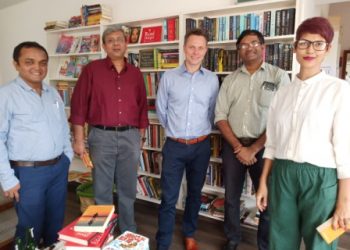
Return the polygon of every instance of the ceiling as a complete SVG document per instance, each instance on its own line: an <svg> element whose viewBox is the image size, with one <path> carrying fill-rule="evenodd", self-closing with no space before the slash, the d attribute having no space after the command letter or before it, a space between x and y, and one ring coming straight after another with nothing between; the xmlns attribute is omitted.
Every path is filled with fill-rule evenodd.
<svg viewBox="0 0 350 250"><path fill-rule="evenodd" d="M27 0L0 0L0 9L3 9L10 6L26 1Z"/></svg>

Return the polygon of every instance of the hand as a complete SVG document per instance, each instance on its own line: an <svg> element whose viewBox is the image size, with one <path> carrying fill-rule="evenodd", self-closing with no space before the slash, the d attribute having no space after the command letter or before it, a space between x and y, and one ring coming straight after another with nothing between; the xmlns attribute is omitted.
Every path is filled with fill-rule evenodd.
<svg viewBox="0 0 350 250"><path fill-rule="evenodd" d="M350 202L348 201L338 201L337 204L336 209L333 215L332 224L333 229L337 230L335 229L341 228L345 230L349 230L350 228Z"/></svg>
<svg viewBox="0 0 350 250"><path fill-rule="evenodd" d="M256 204L259 211L264 212L262 211L266 210L268 201L268 189L266 183L260 183L258 190L256 193Z"/></svg>
<svg viewBox="0 0 350 250"><path fill-rule="evenodd" d="M20 184L19 183L12 188L6 191L4 191L4 196L11 199L15 199L17 203L18 201L19 203L19 192L18 192L20 188Z"/></svg>
<svg viewBox="0 0 350 250"><path fill-rule="evenodd" d="M141 137L140 140L140 149L142 150L144 146L145 141L145 137Z"/></svg>
<svg viewBox="0 0 350 250"><path fill-rule="evenodd" d="M241 147L240 151L236 154L237 159L243 164L249 166L250 166L257 162L257 160L255 156L255 152L249 147Z"/></svg>
<svg viewBox="0 0 350 250"><path fill-rule="evenodd" d="M86 154L85 145L85 144L83 140L79 141L81 140L75 140L73 144L73 149L76 155L77 154L81 159L83 156L85 152Z"/></svg>

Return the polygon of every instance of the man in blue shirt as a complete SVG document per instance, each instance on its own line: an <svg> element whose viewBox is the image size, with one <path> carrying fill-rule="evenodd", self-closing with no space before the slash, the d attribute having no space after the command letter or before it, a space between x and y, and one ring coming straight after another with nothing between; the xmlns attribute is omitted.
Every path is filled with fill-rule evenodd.
<svg viewBox="0 0 350 250"><path fill-rule="evenodd" d="M161 178L162 199L159 214L159 228L157 234L157 250L169 249L171 242L175 218L175 208L184 171L186 172L187 186L187 195L183 221L183 231L186 250L194 250L198 249L194 236L197 225L198 214L201 203L200 198L210 157L210 140L209 135L212 129L215 104L219 86L217 75L200 66L207 51L207 36L199 29L189 31L185 36L184 46L185 62L178 68L165 72L159 86L156 103L157 114L161 124L165 129L167 138L163 148L163 162Z"/></svg>
<svg viewBox="0 0 350 250"><path fill-rule="evenodd" d="M70 141L69 130L63 103L58 93L54 88L43 83L43 79L47 76L48 58L47 50L35 42L23 42L15 47L13 54L14 65L20 76L0 88L0 183L6 197L14 200L18 219L16 236L24 240L26 228L34 228L34 235L37 245L42 239L44 246L48 246L57 241L57 233L63 225L66 195L68 170L73 154Z"/></svg>

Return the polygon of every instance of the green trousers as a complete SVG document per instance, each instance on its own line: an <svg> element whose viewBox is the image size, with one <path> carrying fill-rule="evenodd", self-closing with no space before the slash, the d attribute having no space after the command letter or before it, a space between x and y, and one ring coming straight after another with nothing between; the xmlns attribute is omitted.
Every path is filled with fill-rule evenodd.
<svg viewBox="0 0 350 250"><path fill-rule="evenodd" d="M314 165L306 163L297 163L292 161L275 159L269 181L268 205L270 216L270 233L269 250L299 250L302 238L307 250L336 250L337 246L336 241L328 245L321 237L316 230L317 227L332 216L335 206L337 195L338 183L336 169L318 167Z"/></svg>

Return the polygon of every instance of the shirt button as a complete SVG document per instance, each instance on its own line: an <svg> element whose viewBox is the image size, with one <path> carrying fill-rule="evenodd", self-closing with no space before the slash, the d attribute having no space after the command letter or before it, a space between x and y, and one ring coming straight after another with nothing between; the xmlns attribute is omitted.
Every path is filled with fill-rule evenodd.
<svg viewBox="0 0 350 250"><path fill-rule="evenodd" d="M119 99L118 102L121 102L123 100Z"/></svg>
<svg viewBox="0 0 350 250"><path fill-rule="evenodd" d="M122 114L122 112L119 112L119 114Z"/></svg>
<svg viewBox="0 0 350 250"><path fill-rule="evenodd" d="M118 87L118 91L119 90L122 88Z"/></svg>

